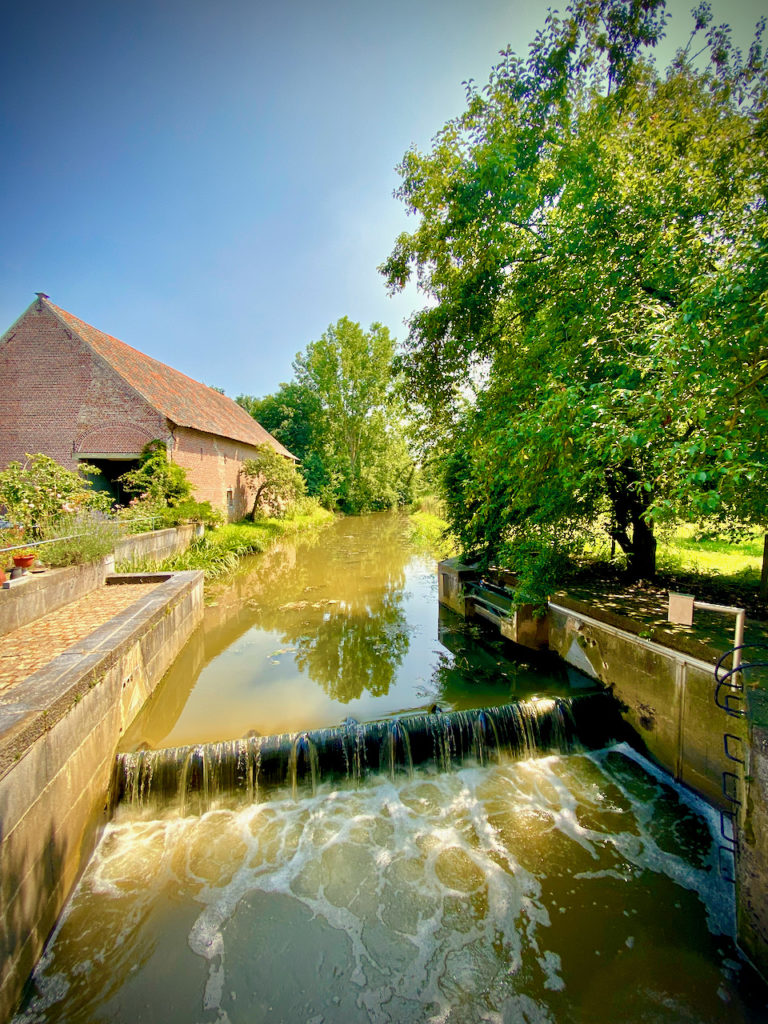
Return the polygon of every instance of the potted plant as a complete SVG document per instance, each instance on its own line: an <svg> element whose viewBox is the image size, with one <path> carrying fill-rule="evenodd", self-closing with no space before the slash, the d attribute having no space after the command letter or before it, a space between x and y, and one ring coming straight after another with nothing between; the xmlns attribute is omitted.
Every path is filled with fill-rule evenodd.
<svg viewBox="0 0 768 1024"><path fill-rule="evenodd" d="M11 552L14 565L18 568L27 569L31 567L35 561L36 555L35 549L30 547L24 547Z"/></svg>
<svg viewBox="0 0 768 1024"><path fill-rule="evenodd" d="M11 555L14 565L18 568L28 569L34 562L36 557L36 549L28 545L22 529L17 527L3 530L0 534L0 547L8 549L6 553Z"/></svg>

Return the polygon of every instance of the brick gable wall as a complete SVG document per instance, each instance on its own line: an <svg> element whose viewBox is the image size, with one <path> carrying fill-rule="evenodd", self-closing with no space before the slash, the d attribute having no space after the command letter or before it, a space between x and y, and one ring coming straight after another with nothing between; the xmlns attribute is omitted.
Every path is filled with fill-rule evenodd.
<svg viewBox="0 0 768 1024"><path fill-rule="evenodd" d="M171 440L166 420L131 388L84 344L67 330L49 310L31 307L13 327L0 348L0 468L15 460L23 460L25 453L43 452L70 469L76 468L78 443L98 428L110 426L132 438Z"/></svg>
<svg viewBox="0 0 768 1024"><path fill-rule="evenodd" d="M256 492L241 475L242 460L255 456L256 450L252 445L185 427L175 426L147 402L48 309L32 306L8 333L0 348L0 469L13 460L23 461L26 453L43 452L71 470L77 468L79 452L90 454L123 451L137 453L146 442L158 438L168 443L170 459L187 469L196 500L209 501L230 519L241 519L251 508Z"/></svg>

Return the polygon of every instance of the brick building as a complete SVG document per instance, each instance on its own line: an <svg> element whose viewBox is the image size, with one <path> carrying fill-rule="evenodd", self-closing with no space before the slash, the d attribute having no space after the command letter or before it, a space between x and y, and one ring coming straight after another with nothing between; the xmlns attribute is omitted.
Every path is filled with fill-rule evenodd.
<svg viewBox="0 0 768 1024"><path fill-rule="evenodd" d="M252 494L241 472L242 461L255 455L254 446L267 443L291 460L293 455L231 399L102 332L54 305L43 292L0 339L0 468L28 453L43 452L73 470L82 460L96 465L102 472L100 482L114 488L117 476L132 467L145 444L158 438L166 444L170 460L186 468L197 500L208 500L232 519L239 519L249 510Z"/></svg>

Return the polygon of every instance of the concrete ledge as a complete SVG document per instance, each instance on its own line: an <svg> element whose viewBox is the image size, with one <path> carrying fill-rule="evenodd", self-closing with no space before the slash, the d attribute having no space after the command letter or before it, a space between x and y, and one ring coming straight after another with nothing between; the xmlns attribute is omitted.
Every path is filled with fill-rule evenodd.
<svg viewBox="0 0 768 1024"><path fill-rule="evenodd" d="M203 616L203 578L200 572L176 573L69 650L0 697L0 1021L10 1015L71 890L95 844L99 829L107 819L108 792L118 739L153 690ZM133 576L131 583L147 577Z"/></svg>
<svg viewBox="0 0 768 1024"><path fill-rule="evenodd" d="M672 627L650 626L644 622L619 613L613 612L598 605L582 602L562 592L553 596L551 600L558 605L590 618L651 641L670 649L704 662L714 665L723 652L695 638L682 634Z"/></svg>
<svg viewBox="0 0 768 1024"><path fill-rule="evenodd" d="M111 555L94 562L56 569L49 569L42 573L30 573L25 576L25 586L18 588L0 589L0 636L13 631L83 597L104 584L105 576L114 570L114 560Z"/></svg>
<svg viewBox="0 0 768 1024"><path fill-rule="evenodd" d="M104 585L106 576L114 572L115 560L128 561L152 558L158 561L187 549L192 541L204 533L202 524L189 524L177 527L125 537L117 543L114 554L90 563L60 568L48 569L40 573L31 572L22 577L24 585L0 590L0 636L33 622L47 614L73 602Z"/></svg>

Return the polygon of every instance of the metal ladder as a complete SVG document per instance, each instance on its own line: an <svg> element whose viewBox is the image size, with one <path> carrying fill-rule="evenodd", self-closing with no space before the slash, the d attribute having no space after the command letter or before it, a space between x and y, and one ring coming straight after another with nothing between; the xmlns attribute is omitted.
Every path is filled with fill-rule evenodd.
<svg viewBox="0 0 768 1024"><path fill-rule="evenodd" d="M738 815L744 799L744 772L746 764L743 738L735 733L726 732L723 737L724 757L738 768L722 771L722 794L730 805L720 810L720 832L721 842L718 849L719 871L724 880L735 884L736 862L738 847ZM741 661L742 652L747 649L756 649L768 652L768 642L763 641L735 646L718 660L714 670L715 683L714 700L717 707L731 717L743 720L747 714L743 673L754 668L768 668L768 660ZM724 663L731 658L731 668L726 668Z"/></svg>

